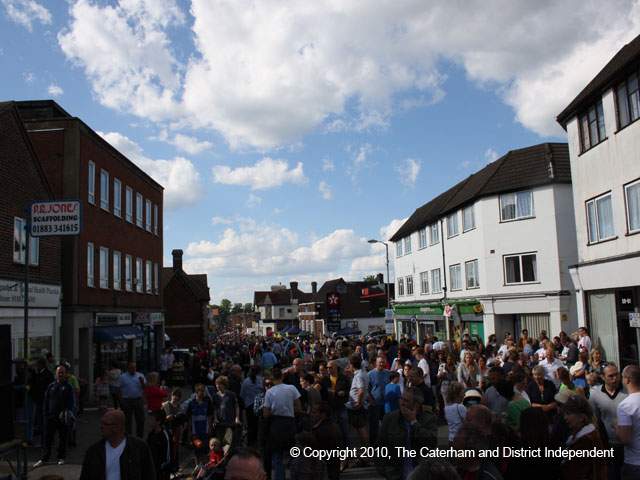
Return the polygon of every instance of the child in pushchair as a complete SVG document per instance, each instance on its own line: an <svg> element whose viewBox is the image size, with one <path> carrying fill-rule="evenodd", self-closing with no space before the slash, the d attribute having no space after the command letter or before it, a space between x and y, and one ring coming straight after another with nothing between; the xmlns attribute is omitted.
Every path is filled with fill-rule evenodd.
<svg viewBox="0 0 640 480"><path fill-rule="evenodd" d="M194 472L195 476L191 478L209 480L215 480L224 478L225 469L224 468L226 461L226 451L222 447L220 440L214 437L209 440L209 462L201 466L197 466Z"/></svg>

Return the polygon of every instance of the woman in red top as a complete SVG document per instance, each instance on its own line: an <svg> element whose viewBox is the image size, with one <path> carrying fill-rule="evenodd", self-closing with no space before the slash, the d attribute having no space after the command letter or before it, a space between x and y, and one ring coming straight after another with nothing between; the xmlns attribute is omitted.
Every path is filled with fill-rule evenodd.
<svg viewBox="0 0 640 480"><path fill-rule="evenodd" d="M159 375L155 372L152 372L147 375L147 381L145 389L145 395L147 403L148 412L162 409L162 403L168 394L164 379L159 387L158 382Z"/></svg>

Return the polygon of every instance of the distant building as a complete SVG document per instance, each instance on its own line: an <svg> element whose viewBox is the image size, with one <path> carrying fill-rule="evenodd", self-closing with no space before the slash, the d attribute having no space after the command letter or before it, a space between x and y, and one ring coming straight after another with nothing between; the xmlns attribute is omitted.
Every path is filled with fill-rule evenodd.
<svg viewBox="0 0 640 480"><path fill-rule="evenodd" d="M254 309L259 314L260 320L258 330L259 334L264 335L273 331L279 331L290 325L298 326L299 303L305 303L311 300L311 294L303 292L298 289L298 282L290 282L290 288L288 289L283 285L276 285L272 286L270 291L258 291L254 292Z"/></svg>
<svg viewBox="0 0 640 480"><path fill-rule="evenodd" d="M578 261L570 264L571 277L578 293L578 322L590 329L592 342L603 350L604 358L619 365L638 364L640 312L640 138L640 102L637 77L640 72L640 35L617 52L593 79L585 79L586 86L558 116L557 120L565 129L568 135L577 237Z"/></svg>
<svg viewBox="0 0 640 480"><path fill-rule="evenodd" d="M247 333L249 329L257 329L257 324L260 317L259 312L242 312L244 313L230 314L229 316L230 328L237 332L242 332Z"/></svg>
<svg viewBox="0 0 640 480"><path fill-rule="evenodd" d="M209 339L210 311L209 305L210 297L207 276L206 274L187 274L183 269L182 257L184 251L177 249L172 251L173 259L173 268L163 268L162 280L166 313L165 330L170 339L170 343L179 347L190 347L207 343Z"/></svg>

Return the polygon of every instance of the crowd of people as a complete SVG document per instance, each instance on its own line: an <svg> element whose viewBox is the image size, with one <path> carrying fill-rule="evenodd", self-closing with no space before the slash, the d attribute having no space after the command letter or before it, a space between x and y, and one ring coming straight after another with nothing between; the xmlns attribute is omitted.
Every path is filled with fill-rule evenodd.
<svg viewBox="0 0 640 480"><path fill-rule="evenodd" d="M388 479L424 478L428 471L436 478L504 479L539 476L542 468L549 479L595 478L600 480L640 478L640 367L632 365L621 371L592 344L586 328L573 335L560 334L550 340L544 331L532 338L525 329L517 338L506 332L500 343L492 334L486 344L465 334L456 344L429 337L419 344L409 339L366 339L362 337L307 339L295 344L287 340L234 334L218 338L216 342L192 349L186 362L192 395L182 399L182 388L167 386L165 372L140 374L133 363L116 377L106 369L101 379L112 389L100 389L101 407L106 409L109 394L117 410L107 410L100 429L123 428L117 438L132 439L134 416L137 436L141 438L146 417L151 427L147 440L157 478L169 478L176 468L180 443L192 449L197 459L193 477L212 478L229 466L233 452L240 451L244 460L255 467L256 478L284 480L289 469L289 478L337 480L345 469L370 465ZM534 450L543 447L579 450L592 448L613 449L614 458L511 457L430 459L402 454L398 447L416 451L438 447L480 451L508 447ZM291 447L316 449L355 449L349 457L336 455L326 460L304 456L288 457ZM448 425L448 442L438 444L438 426ZM102 461L117 462L116 441ZM160 365L165 366L170 352L164 350Z"/></svg>

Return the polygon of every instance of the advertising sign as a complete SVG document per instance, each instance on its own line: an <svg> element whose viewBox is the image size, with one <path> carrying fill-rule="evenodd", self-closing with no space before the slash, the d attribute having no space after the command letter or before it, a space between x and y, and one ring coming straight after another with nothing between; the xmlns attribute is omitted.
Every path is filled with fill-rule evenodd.
<svg viewBox="0 0 640 480"><path fill-rule="evenodd" d="M41 201L30 203L30 233L32 237L61 236L73 236L81 234L81 204L80 200L65 200L61 201Z"/></svg>

